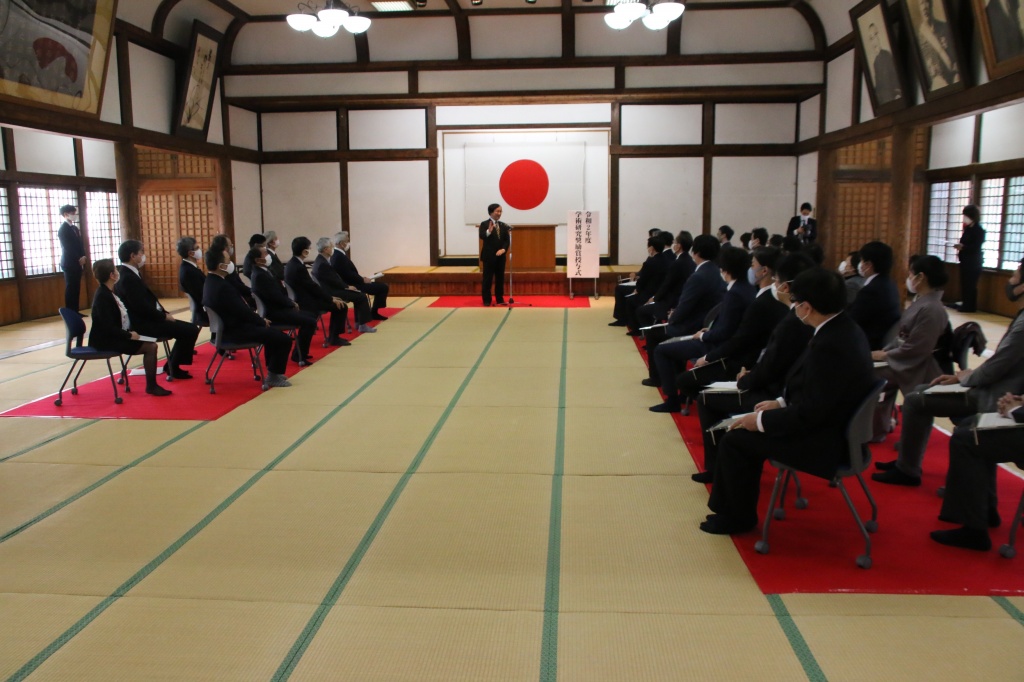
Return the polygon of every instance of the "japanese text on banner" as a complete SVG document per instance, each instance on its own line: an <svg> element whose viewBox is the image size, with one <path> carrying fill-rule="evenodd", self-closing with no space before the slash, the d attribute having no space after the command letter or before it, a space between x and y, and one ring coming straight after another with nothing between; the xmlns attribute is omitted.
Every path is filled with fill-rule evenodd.
<svg viewBox="0 0 1024 682"><path fill-rule="evenodd" d="M573 211L569 213L567 222L569 240L567 258L567 277L572 278L599 278L600 257L599 236L599 213L592 211Z"/></svg>

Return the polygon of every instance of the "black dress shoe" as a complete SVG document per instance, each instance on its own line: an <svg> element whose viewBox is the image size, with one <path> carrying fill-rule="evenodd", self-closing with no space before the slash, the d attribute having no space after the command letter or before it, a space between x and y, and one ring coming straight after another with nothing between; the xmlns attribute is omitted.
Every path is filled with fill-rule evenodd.
<svg viewBox="0 0 1024 682"><path fill-rule="evenodd" d="M168 396L172 394L172 392L154 383L154 384L146 387L145 392L150 395L161 397Z"/></svg>
<svg viewBox="0 0 1024 682"><path fill-rule="evenodd" d="M374 312L372 315L372 319L382 321L389 320L388 316L383 315L378 312Z"/></svg>
<svg viewBox="0 0 1024 682"><path fill-rule="evenodd" d="M988 551L991 547L991 540L986 530L963 527L954 530L934 531L929 534L932 540L944 545L979 551Z"/></svg>
<svg viewBox="0 0 1024 682"><path fill-rule="evenodd" d="M705 471L691 475L691 479L695 482L707 484L713 482L714 476L713 472L709 471Z"/></svg>
<svg viewBox="0 0 1024 682"><path fill-rule="evenodd" d="M630 330L626 332L626 335L632 337L638 337L642 335L642 332L641 332L637 330Z"/></svg>
<svg viewBox="0 0 1024 682"><path fill-rule="evenodd" d="M649 411L657 413L676 413L681 411L681 404L677 401L666 401L658 405L650 406Z"/></svg>
<svg viewBox="0 0 1024 682"><path fill-rule="evenodd" d="M486 307L491 307L491 302L483 302L483 306Z"/></svg>
<svg viewBox="0 0 1024 682"><path fill-rule="evenodd" d="M503 300L497 300L495 303L496 305L503 306L508 304Z"/></svg>
<svg viewBox="0 0 1024 682"><path fill-rule="evenodd" d="M164 368L165 374L166 375L174 379L183 379L181 380L191 379L192 375L186 371L167 363Z"/></svg>
<svg viewBox="0 0 1024 682"><path fill-rule="evenodd" d="M659 382L651 378L647 378L642 380L642 385L650 387L659 387Z"/></svg>
<svg viewBox="0 0 1024 682"><path fill-rule="evenodd" d="M334 346L340 347L345 346L350 346L351 344L348 340L338 337L331 337L329 340L329 345Z"/></svg>
<svg viewBox="0 0 1024 682"><path fill-rule="evenodd" d="M721 514L713 514L700 524L699 528L704 532L716 535L731 535L745 533L755 528L757 524L756 519L751 523L742 523L734 520Z"/></svg>
<svg viewBox="0 0 1024 682"><path fill-rule="evenodd" d="M613 327L623 327L627 326L626 322L616 320L608 324L608 326Z"/></svg>
<svg viewBox="0 0 1024 682"><path fill-rule="evenodd" d="M874 462L875 469L881 471L888 471L896 469L896 460Z"/></svg>
<svg viewBox="0 0 1024 682"><path fill-rule="evenodd" d="M921 478L917 476L911 476L896 468L871 475L871 479L878 482L888 484L916 487L921 485Z"/></svg>

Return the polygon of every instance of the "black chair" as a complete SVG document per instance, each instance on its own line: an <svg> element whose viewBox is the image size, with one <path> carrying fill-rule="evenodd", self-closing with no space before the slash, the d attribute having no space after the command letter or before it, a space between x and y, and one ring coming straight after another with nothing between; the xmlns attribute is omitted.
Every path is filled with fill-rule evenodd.
<svg viewBox="0 0 1024 682"><path fill-rule="evenodd" d="M251 342L229 343L224 340L224 322L213 309L204 306L209 319L211 332L215 335L214 345L217 351L223 351L214 354L211 359L206 371L205 378L206 383L210 386L209 392L215 394L215 387L214 383L224 362L226 354L230 351L247 350L249 354L253 370L254 381L260 381L262 390L265 391L269 389L259 353L263 346L257 342ZM221 357L212 376L209 373L217 356Z"/></svg>
<svg viewBox="0 0 1024 682"><path fill-rule="evenodd" d="M77 395L78 391L77 382L87 362L91 360L105 359L113 390L115 404L122 404L123 400L118 394L117 385L110 361L111 358L118 358L122 355L116 351L103 351L87 346L82 345L86 328L83 317L77 312L61 306L59 312L66 328L66 356L74 361L59 389L58 398L53 402L58 407L62 405L62 398L63 390L74 372L73 386L71 390L72 395ZM72 340L76 342L72 347Z"/></svg>
<svg viewBox="0 0 1024 682"><path fill-rule="evenodd" d="M317 314L317 317L323 336L322 348L327 348L329 344L329 334L327 324L324 318L324 316L328 313L322 312ZM284 284L288 297L293 301L297 301L297 297L293 288L286 282Z"/></svg>
<svg viewBox="0 0 1024 682"><path fill-rule="evenodd" d="M848 462L840 465L829 484L839 489L865 541L865 552L856 559L857 566L866 569L872 566L870 533L877 531L878 508L862 476L863 471L869 466L871 459L869 444L873 434L872 422L874 408L885 385L885 380L878 380L872 387L848 422L846 433L848 452ZM758 553L767 554L770 548L768 538L771 520L784 518L784 512L777 515L777 511L783 511L780 501L780 489L784 489L790 478L796 476L796 469L774 460L770 463L778 469L767 514L765 519L761 540L756 542L755 549ZM862 521L842 480L850 477L856 478L870 504L872 512L870 521ZM798 488L798 508L807 507L806 500L800 505L801 496Z"/></svg>
<svg viewBox="0 0 1024 682"><path fill-rule="evenodd" d="M295 325L271 323L272 328L280 330L289 335L292 339L294 344L297 344L298 331L299 327ZM256 306L256 312L260 317L267 318L265 304L257 294L253 291L252 295ZM298 366L306 366L307 362L303 359L298 362Z"/></svg>

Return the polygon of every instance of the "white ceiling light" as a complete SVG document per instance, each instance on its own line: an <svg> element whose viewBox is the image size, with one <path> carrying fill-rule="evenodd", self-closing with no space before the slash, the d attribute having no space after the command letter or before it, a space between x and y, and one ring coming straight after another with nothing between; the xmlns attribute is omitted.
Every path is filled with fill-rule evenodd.
<svg viewBox="0 0 1024 682"><path fill-rule="evenodd" d="M318 21L318 23L313 26L312 31L316 36L323 38L329 38L334 36L339 31L340 26L327 23L323 21Z"/></svg>
<svg viewBox="0 0 1024 682"><path fill-rule="evenodd" d="M372 6L378 11L385 12L398 12L413 11L413 7L405 0L380 0L378 1L371 2Z"/></svg>
<svg viewBox="0 0 1024 682"><path fill-rule="evenodd" d="M340 0L326 0L326 6L322 8L315 4L300 2L297 7L298 11L286 17L289 26L298 31L311 31L316 35L323 38L329 38L337 34L338 30L343 26L349 33L357 34L366 32L371 24L370 18L357 15L357 10L348 7ZM391 11L407 11L412 9L408 2L398 1L390 4L403 6L391 9Z"/></svg>
<svg viewBox="0 0 1024 682"><path fill-rule="evenodd" d="M617 30L623 30L639 18L647 29L656 31L665 29L672 21L679 18L685 9L683 3L676 0L668 0L652 5L647 4L651 0L606 0L606 5L614 5L613 11L604 15L605 23L611 28Z"/></svg>
<svg viewBox="0 0 1024 682"><path fill-rule="evenodd" d="M319 10L318 17L320 21L329 25L338 26L342 25L349 15L349 11L336 7L330 6L327 8Z"/></svg>
<svg viewBox="0 0 1024 682"><path fill-rule="evenodd" d="M666 17L669 22L678 18L683 14L685 7L681 2L677 2L673 0L657 3L651 9L653 14Z"/></svg>
<svg viewBox="0 0 1024 682"><path fill-rule="evenodd" d="M615 6L614 13L619 14L627 18L631 21L638 19L644 15L648 11L647 7L643 2L637 1L621 2Z"/></svg>
<svg viewBox="0 0 1024 682"><path fill-rule="evenodd" d="M610 12L604 15L605 22L611 29L620 30L627 28L633 21L622 15L614 12Z"/></svg>
<svg viewBox="0 0 1024 682"><path fill-rule="evenodd" d="M287 21L290 27L297 31L304 32L314 28L312 27L318 23L318 18L314 15L302 13L295 13L287 16Z"/></svg>
<svg viewBox="0 0 1024 682"><path fill-rule="evenodd" d="M343 25L348 32L355 34L364 33L371 26L371 20L367 17L356 14L353 14L346 19Z"/></svg>
<svg viewBox="0 0 1024 682"><path fill-rule="evenodd" d="M670 21L667 17L652 13L647 14L642 18L642 22L645 27L651 30L655 31L664 29L669 25Z"/></svg>

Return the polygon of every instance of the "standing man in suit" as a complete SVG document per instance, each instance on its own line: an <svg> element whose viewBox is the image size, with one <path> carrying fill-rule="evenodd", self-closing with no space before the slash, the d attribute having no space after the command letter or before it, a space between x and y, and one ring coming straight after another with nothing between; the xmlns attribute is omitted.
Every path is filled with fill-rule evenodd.
<svg viewBox="0 0 1024 682"><path fill-rule="evenodd" d="M921 385L905 397L903 408L903 422L898 459L887 462L876 462L875 466L880 472L871 476L877 482L918 487L921 483L921 467L935 416L951 417L955 422L979 412L994 412L999 397L1007 393L1019 394L1024 391L1024 292L1022 281L1023 261L1006 285L1006 296L1017 303L1018 311L992 356L975 369L962 370L953 375L940 375L929 384ZM929 394L925 392L931 385L956 385L966 387L968 392L957 394Z"/></svg>
<svg viewBox="0 0 1024 682"><path fill-rule="evenodd" d="M87 259L81 232L77 225L78 219L78 210L76 206L70 205L64 205L60 210L63 222L58 230L58 238L62 248L61 265L64 275L66 287L65 292L65 307L77 312L79 308L79 302L83 269Z"/></svg>
<svg viewBox="0 0 1024 682"><path fill-rule="evenodd" d="M669 271L658 290L650 300L639 308L636 314L638 326L643 327L652 325L665 319L673 304L678 300L686 281L695 269L695 264L690 254L694 239L688 231L681 231L674 239L670 249L674 259L669 267Z"/></svg>
<svg viewBox="0 0 1024 682"><path fill-rule="evenodd" d="M342 299L333 297L326 292L312 279L305 263L311 256L311 241L305 237L295 237L291 245L293 255L285 267L285 283L292 289L301 310L313 313L318 316L324 312L330 311L329 334L328 342L334 346L347 346L352 344L347 340L340 337L344 333L347 314L347 307Z"/></svg>
<svg viewBox="0 0 1024 682"><path fill-rule="evenodd" d="M959 243L954 245L960 265L961 291L961 302L958 308L960 312L969 313L977 312L977 285L981 274L983 263L982 246L985 240L986 233L979 223L980 217L980 211L977 206L970 204L963 209L963 230Z"/></svg>
<svg viewBox="0 0 1024 682"><path fill-rule="evenodd" d="M812 243L816 240L817 234L817 224L815 219L811 217L812 207L810 203L806 202L801 205L799 214L790 219L787 229L786 236L795 236L804 244Z"/></svg>
<svg viewBox="0 0 1024 682"><path fill-rule="evenodd" d="M269 257L268 270L279 282L283 282L285 277L285 266L281 259L277 254L280 245L280 241L275 231L271 230L266 233L266 246Z"/></svg>
<svg viewBox="0 0 1024 682"><path fill-rule="evenodd" d="M901 314L899 294L889 275L893 265L893 253L891 247L879 241L866 243L860 250L861 261L858 266L858 273L865 278L865 283L848 308L847 313L865 332L872 350L879 350L884 346L886 333L899 321Z"/></svg>
<svg viewBox="0 0 1024 682"><path fill-rule="evenodd" d="M389 290L389 284L377 282L370 278L361 276L348 254L350 247L350 239L348 231L340 231L333 236L335 247L330 258L331 265L346 284L357 289L365 294L373 296L371 311L371 319L383 321L389 319L379 311L387 306L387 298Z"/></svg>
<svg viewBox="0 0 1024 682"><path fill-rule="evenodd" d="M202 306L202 297L206 276L200 267L198 262L203 255L194 238L190 236L184 236L178 240L176 248L182 259L179 269L179 286L191 299L194 304L192 312L192 323L198 326L208 326L209 322L205 311Z"/></svg>
<svg viewBox="0 0 1024 682"><path fill-rule="evenodd" d="M329 259L334 249L334 243L330 238L322 237L317 242L318 255L313 264L312 275L327 294L345 301L354 305L357 330L362 333L376 333L376 329L367 324L372 317L369 303L363 293L347 285L332 267Z"/></svg>
<svg viewBox="0 0 1024 682"><path fill-rule="evenodd" d="M143 243L136 240L128 240L119 245L118 256L122 264L118 267L119 277L114 291L125 305L135 330L143 335L159 338L169 338L175 341L165 365L165 375L175 379L189 379L193 376L181 368L192 364L194 347L200 329L192 323L177 320L166 310L142 279L139 271L144 266L146 258Z"/></svg>
<svg viewBox="0 0 1024 682"><path fill-rule="evenodd" d="M309 351L312 338L316 332L317 319L314 314L301 311L298 304L290 299L282 283L275 278L268 268L269 260L265 247L255 246L247 253L247 258L253 265L251 278L253 295L259 298L264 307L264 315L271 323L297 327L298 331L295 348L291 356L293 361L311 363L312 359Z"/></svg>
<svg viewBox="0 0 1024 682"><path fill-rule="evenodd" d="M270 321L261 317L252 310L226 277L235 270L235 264L221 243L210 248L206 255L205 260L209 273L204 288L203 305L218 314L224 322L224 341L240 343L257 341L263 346L267 373L266 384L271 387L287 387L292 385L285 376L288 355L293 340L281 330L271 328Z"/></svg>
<svg viewBox="0 0 1024 682"><path fill-rule="evenodd" d="M491 306L491 288L493 283L495 304L500 305L505 305L504 296L504 278L507 251L510 247L510 226L500 221L503 210L501 204L489 204L488 209L489 218L481 223L479 227L479 238L483 241L480 256L482 264L482 298L484 306Z"/></svg>
<svg viewBox="0 0 1024 682"><path fill-rule="evenodd" d="M831 478L847 453L846 426L873 384L872 366L867 341L861 329L842 311L846 301L845 286L838 273L816 267L797 276L791 288L796 314L803 323L814 329L814 335L805 352L788 373L783 393L779 398L758 404L754 412L744 417L722 438L708 507L714 513L699 525L702 531L712 534L734 534L749 531L757 525L757 506L764 460L771 458L815 476Z"/></svg>

